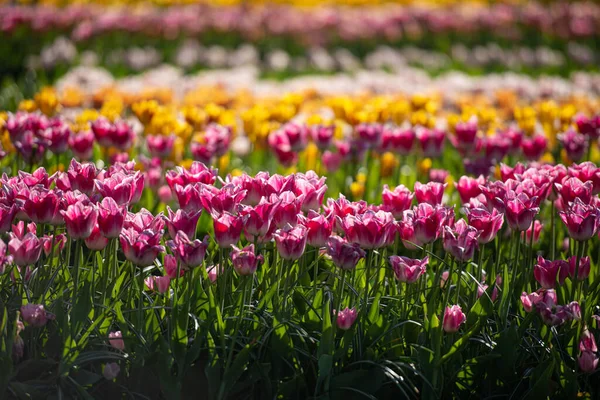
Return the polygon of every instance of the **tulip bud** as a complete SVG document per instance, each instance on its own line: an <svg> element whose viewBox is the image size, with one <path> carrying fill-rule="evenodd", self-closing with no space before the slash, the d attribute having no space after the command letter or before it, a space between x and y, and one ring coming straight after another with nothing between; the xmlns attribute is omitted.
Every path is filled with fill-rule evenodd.
<svg viewBox="0 0 600 400"><path fill-rule="evenodd" d="M461 307L457 305L454 305L450 307L446 307L443 319L443 328L445 332L450 333L454 333L458 331L460 327L466 320L466 315L462 311Z"/></svg>

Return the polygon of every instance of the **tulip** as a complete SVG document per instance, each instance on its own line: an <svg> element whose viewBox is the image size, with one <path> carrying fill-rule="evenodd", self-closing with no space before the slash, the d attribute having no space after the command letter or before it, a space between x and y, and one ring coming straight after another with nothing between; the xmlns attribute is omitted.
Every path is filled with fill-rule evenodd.
<svg viewBox="0 0 600 400"><path fill-rule="evenodd" d="M539 239L542 228L543 230L543 225L540 221L536 220L534 220L533 225L528 228L526 232L521 232L521 239L525 241L527 244L532 243L537 243ZM532 234L533 236L533 242L531 242L532 238Z"/></svg>
<svg viewBox="0 0 600 400"><path fill-rule="evenodd" d="M491 213L485 208L467 208L466 211L467 217L470 225L479 231L478 243L485 244L494 240L504 221L504 216L495 209L493 209Z"/></svg>
<svg viewBox="0 0 600 400"><path fill-rule="evenodd" d="M319 177L313 171L309 171L305 174L299 173L295 174L294 190L293 191L297 197L303 196L302 209L304 212L308 212L312 210L317 211L321 208L327 187L325 183L326 177Z"/></svg>
<svg viewBox="0 0 600 400"><path fill-rule="evenodd" d="M216 214L213 215L213 221L215 240L221 248L226 248L238 242L242 231L244 217L236 216L228 212L224 212L220 216Z"/></svg>
<svg viewBox="0 0 600 400"><path fill-rule="evenodd" d="M304 252L307 240L307 228L302 225L298 225L294 227L288 224L283 228L277 230L274 234L274 236L278 251L283 260L296 260L300 258Z"/></svg>
<svg viewBox="0 0 600 400"><path fill-rule="evenodd" d="M426 266L428 263L428 256L427 256L421 260L408 258L403 256L390 256L389 260L397 280L401 282L410 283L416 282L420 276L426 272Z"/></svg>
<svg viewBox="0 0 600 400"><path fill-rule="evenodd" d="M547 260L540 256L538 256L538 261L534 268L534 276L537 281L545 289L553 289L556 285L557 278L565 272L562 271L568 271L568 265L566 261L562 260L557 260L553 261Z"/></svg>
<svg viewBox="0 0 600 400"><path fill-rule="evenodd" d="M3 203L0 203L0 233L4 233L8 232L11 228L12 222L17 214L18 208L16 204L7 205Z"/></svg>
<svg viewBox="0 0 600 400"><path fill-rule="evenodd" d="M457 181L456 188L459 193L462 203L465 204L469 202L472 198L476 198L478 196L482 193L480 186L485 184L485 178L481 175L477 178L472 178L467 176L463 176Z"/></svg>
<svg viewBox="0 0 600 400"><path fill-rule="evenodd" d="M338 236L331 236L327 241L327 253L332 259L334 265L343 270L353 270L356 266L359 260L365 257L365 251L361 249L359 244L355 243L349 243L344 239Z"/></svg>
<svg viewBox="0 0 600 400"><path fill-rule="evenodd" d="M539 212L540 208L536 204L536 198L529 198L525 193L521 193L511 198L507 197L507 200L504 201L505 211L505 215L507 222L511 229L521 232L522 231L526 231L531 225L535 216Z"/></svg>
<svg viewBox="0 0 600 400"><path fill-rule="evenodd" d="M179 261L182 268L187 269L195 268L203 263L207 247L208 249L208 236L205 236L203 241L196 239L192 241L188 237L184 232L179 231L174 240L169 240L166 245L171 249Z"/></svg>
<svg viewBox="0 0 600 400"><path fill-rule="evenodd" d="M233 250L231 256L232 263L233 267L238 274L242 276L246 276L254 274L259 264L263 262L263 257L260 255L256 256L254 246L255 245L251 244L241 249L237 248L236 246L232 245L231 246Z"/></svg>
<svg viewBox="0 0 600 400"><path fill-rule="evenodd" d="M66 211L60 211L64 218L68 234L73 240L84 239L88 238L92 233L94 226L96 225L98 212L95 206L91 205L85 205L81 202L69 206Z"/></svg>
<svg viewBox="0 0 600 400"><path fill-rule="evenodd" d="M555 306L557 302L557 297L556 292L552 289L539 289L538 291L530 294L523 292L520 298L523 306L526 312L532 312L538 304L542 304L546 307L550 307L551 308Z"/></svg>
<svg viewBox="0 0 600 400"><path fill-rule="evenodd" d="M206 165L200 162L194 161L189 170L183 168L178 166L173 170L167 171L165 178L170 188L174 190L176 185L184 187L189 187L196 183L201 183L209 185L213 184L216 180L217 172L215 169L208 168Z"/></svg>
<svg viewBox="0 0 600 400"><path fill-rule="evenodd" d="M89 160L93 155L93 150L95 138L94 133L88 130L87 131L83 131L76 134L73 134L69 137L68 144L71 150L76 157L81 160Z"/></svg>
<svg viewBox="0 0 600 400"><path fill-rule="evenodd" d="M45 311L44 305L34 304L27 304L20 307L20 311L24 321L29 325L33 327L38 328L45 326L49 320L54 320L55 316Z"/></svg>
<svg viewBox="0 0 600 400"><path fill-rule="evenodd" d="M310 128L311 137L313 141L317 146L321 150L326 150L330 145L333 139L335 131L335 125L315 125Z"/></svg>
<svg viewBox="0 0 600 400"><path fill-rule="evenodd" d="M450 333L454 333L458 331L460 327L466 320L466 316L459 305L454 305L450 307L446 307L443 319L443 328L445 332Z"/></svg>
<svg viewBox="0 0 600 400"><path fill-rule="evenodd" d="M474 148L477 138L478 126L477 119L472 119L466 122L460 122L456 124L454 128L455 134L454 140L455 142L455 146L459 151L464 152L468 151Z"/></svg>
<svg viewBox="0 0 600 400"><path fill-rule="evenodd" d="M454 228L450 228L449 226L444 226L443 245L444 250L448 252L459 261L469 261L473 256L478 243L479 231L475 228L469 225L462 219L456 223Z"/></svg>
<svg viewBox="0 0 600 400"><path fill-rule="evenodd" d="M357 309L353 308L346 308L338 312L334 310L334 314L336 314L336 323L338 328L342 330L348 330L352 327L358 315Z"/></svg>
<svg viewBox="0 0 600 400"><path fill-rule="evenodd" d="M52 126L48 128L44 131L42 135L46 140L50 151L55 154L62 154L67 150L68 144L69 139L72 134L70 127L65 123L59 120L55 120Z"/></svg>
<svg viewBox="0 0 600 400"><path fill-rule="evenodd" d="M244 232L249 241L252 238L265 237L270 230L278 203L272 203L263 198L262 198L259 204L254 207L246 206L241 208L240 215L246 217L244 220Z"/></svg>
<svg viewBox="0 0 600 400"><path fill-rule="evenodd" d="M43 249L44 253L47 257L51 255L52 249L53 244L56 250L57 247L58 253L62 251L67 241L67 237L66 234L59 234L54 237L51 235L46 235L42 238L43 244Z"/></svg>
<svg viewBox="0 0 600 400"><path fill-rule="evenodd" d="M270 201L273 203L278 202L273 215L273 221L279 229L288 224L293 225L297 224L298 216L301 212L301 211L305 196L303 195L297 196L291 191L285 191L278 196L273 194Z"/></svg>
<svg viewBox="0 0 600 400"><path fill-rule="evenodd" d="M137 196L136 192L138 188L139 181L143 182L143 177L138 171L133 175L126 175L123 173L117 173L101 181L96 180L96 188L103 197L112 197L118 205L128 205L136 202L135 200Z"/></svg>
<svg viewBox="0 0 600 400"><path fill-rule="evenodd" d="M177 279L177 270L178 272L177 259L173 255L167 254L164 257L163 264L165 272L168 277L172 279ZM180 269L179 274L180 277L184 275L185 271Z"/></svg>
<svg viewBox="0 0 600 400"><path fill-rule="evenodd" d="M328 173L333 173L337 171L340 167L342 163L343 159L340 153L334 152L327 150L321 155L321 160L326 169Z"/></svg>
<svg viewBox="0 0 600 400"><path fill-rule="evenodd" d="M4 274L7 266L11 265L13 261L13 257L12 255L8 255L6 254L7 250L7 245L3 242L5 241L0 240L0 275Z"/></svg>
<svg viewBox="0 0 600 400"><path fill-rule="evenodd" d="M580 368L583 372L588 373L594 372L597 368L599 360L599 358L595 352L589 350L585 350L578 357L578 364Z"/></svg>
<svg viewBox="0 0 600 400"><path fill-rule="evenodd" d="M105 197L102 201L98 203L98 223L99 229L103 236L110 239L119 237L121 231L124 225L125 217L127 210L125 206L119 206L113 198L109 197Z"/></svg>
<svg viewBox="0 0 600 400"><path fill-rule="evenodd" d="M201 210L187 212L181 209L173 212L171 208L167 206L167 210L168 216L165 220L168 231L171 238L175 238L178 231L182 231L190 238L195 238L197 225L199 219L201 215Z"/></svg>
<svg viewBox="0 0 600 400"><path fill-rule="evenodd" d="M128 212L125 216L123 227L126 229L133 228L136 232L141 233L146 230L150 230L155 232L159 232L163 230L165 223L163 215L159 213L156 217L149 211L143 208L139 212L135 213Z"/></svg>
<svg viewBox="0 0 600 400"><path fill-rule="evenodd" d="M582 114L580 114L575 117L575 121L578 131L582 134L592 139L596 139L600 134L600 119L598 116L594 117L588 117Z"/></svg>
<svg viewBox="0 0 600 400"><path fill-rule="evenodd" d="M239 187L233 184L228 184L219 189L209 185L200 184L200 200L204 208L212 215L215 213L223 213L225 212L234 213L238 206L246 195L246 192Z"/></svg>
<svg viewBox="0 0 600 400"><path fill-rule="evenodd" d="M422 129L417 133L417 137L420 143L423 153L425 157L434 158L440 157L443 151L445 136L445 132L437 129Z"/></svg>
<svg viewBox="0 0 600 400"><path fill-rule="evenodd" d="M373 123L371 124L363 123L356 126L355 129L356 132L361 141L367 145L368 147L375 148L381 143L382 139L383 129L381 124Z"/></svg>
<svg viewBox="0 0 600 400"><path fill-rule="evenodd" d="M99 228L98 224L95 224L92 231L91 235L85 239L85 244L90 250L94 250L99 251L105 249L109 242L109 239L102 235Z"/></svg>
<svg viewBox="0 0 600 400"><path fill-rule="evenodd" d="M328 239L332 233L332 225L326 217L311 210L308 215L308 218L299 215L300 221L308 230L307 236L307 243L312 246L318 248L325 247Z"/></svg>
<svg viewBox="0 0 600 400"><path fill-rule="evenodd" d="M384 127L382 134L382 150L389 151L402 155L407 155L411 152L416 136L414 130L410 129L392 128Z"/></svg>
<svg viewBox="0 0 600 400"><path fill-rule="evenodd" d="M392 214L388 212L367 210L365 213L356 215L347 215L342 220L338 215L337 219L342 227L348 241L354 243L358 243L362 248L369 249L373 249L385 247L394 242L396 231L396 227L394 218Z"/></svg>
<svg viewBox="0 0 600 400"><path fill-rule="evenodd" d="M202 204L200 192L198 186L194 185L188 185L184 187L178 184L175 184L174 189L180 208L185 211L192 212L202 209Z"/></svg>
<svg viewBox="0 0 600 400"><path fill-rule="evenodd" d="M136 231L134 228L124 228L120 236L120 241L123 252L127 260L128 260L138 267L146 267L152 265L160 253L164 252L165 248L161 245L160 245L161 233L150 230L145 230L141 232Z"/></svg>
<svg viewBox="0 0 600 400"><path fill-rule="evenodd" d="M430 182L426 184L422 184L417 181L414 186L415 195L418 203L427 203L433 206L441 204L445 187L446 189L447 184L443 184L438 182Z"/></svg>
<svg viewBox="0 0 600 400"><path fill-rule="evenodd" d="M409 189L402 185L397 186L393 191L390 191L389 187L386 183L383 187L382 197L384 210L392 213L395 218L402 218L404 211L410 208L414 196Z"/></svg>
<svg viewBox="0 0 600 400"><path fill-rule="evenodd" d="M73 158L67 171L67 174L70 184L72 190L78 190L90 196L94 190L96 181L102 181L104 174L103 170L98 170L93 163L79 163Z"/></svg>
<svg viewBox="0 0 600 400"><path fill-rule="evenodd" d="M577 278L579 280L587 280L590 273L590 257L588 256L579 258L579 259L575 256L571 256L568 260L568 268L565 268L565 274L568 269L568 276L573 279ZM563 280L567 277L564 275Z"/></svg>
<svg viewBox="0 0 600 400"><path fill-rule="evenodd" d="M146 138L146 143L151 156L156 157L163 158L167 157L171 154L176 137L175 135L164 136L160 135L147 135Z"/></svg>
<svg viewBox="0 0 600 400"><path fill-rule="evenodd" d="M556 183L554 185L556 192L560 196L564 209L570 203L575 201L576 197L586 204L590 204L593 192L593 183L590 181L583 182L574 176L563 181L562 184Z"/></svg>
<svg viewBox="0 0 600 400"><path fill-rule="evenodd" d="M120 368L118 364L113 362L114 363L108 363L104 365L103 371L103 375L105 379L110 380L114 380L118 375L120 371Z"/></svg>
<svg viewBox="0 0 600 400"><path fill-rule="evenodd" d="M148 276L144 281L146 286L151 290L157 290L161 294L166 293L169 289L170 283L172 278L169 276Z"/></svg>
<svg viewBox="0 0 600 400"><path fill-rule="evenodd" d="M214 266L210 266L206 267L207 271L208 277L211 283L215 283L216 282L218 277L223 271L223 269L219 266L221 265L212 265Z"/></svg>
<svg viewBox="0 0 600 400"><path fill-rule="evenodd" d="M584 204L578 197L573 201L566 210L559 213L562 221L566 226L570 237L579 241L587 241L597 233L600 222L600 215L598 208Z"/></svg>
<svg viewBox="0 0 600 400"><path fill-rule="evenodd" d="M600 193L600 168L596 167L594 163L588 161L580 164L575 164L571 165L568 169L568 174L572 177L578 178L582 182L592 181L593 187L593 194L597 194ZM562 182L562 177L560 180L558 177L554 180L557 182Z"/></svg>
<svg viewBox="0 0 600 400"><path fill-rule="evenodd" d="M8 248L13 260L16 265L22 267L35 264L39 260L43 246L43 242L33 233L29 232L19 237L14 234L10 234L11 239L8 244Z"/></svg>
<svg viewBox="0 0 600 400"><path fill-rule="evenodd" d="M169 186L165 185L163 185L158 189L157 194L159 199L163 204L167 204L173 201L173 195L172 191Z"/></svg>
<svg viewBox="0 0 600 400"><path fill-rule="evenodd" d="M56 216L59 212L60 198L60 192L56 192L53 190L41 189L32 189L24 203L23 208L28 217L33 221L39 224L47 224L56 220Z"/></svg>
<svg viewBox="0 0 600 400"><path fill-rule="evenodd" d="M580 339L579 349L583 352L587 350L595 353L598 352L598 348L593 334L585 327L583 331L582 335Z"/></svg>
<svg viewBox="0 0 600 400"><path fill-rule="evenodd" d="M110 345L114 348L123 351L125 348L125 344L122 338L122 332L120 331L112 331L114 332L110 332L108 336Z"/></svg>
<svg viewBox="0 0 600 400"><path fill-rule="evenodd" d="M436 240L443 231L443 226L454 219L453 210L438 206L434 207L427 203L421 203L414 208L413 211L409 211L405 212L405 217L412 218L416 243L421 244L426 244Z"/></svg>
<svg viewBox="0 0 600 400"><path fill-rule="evenodd" d="M537 160L543 155L546 150L548 142L545 136L539 134L530 138L526 137L522 139L521 145L521 149L526 158L530 160Z"/></svg>
<svg viewBox="0 0 600 400"><path fill-rule="evenodd" d="M398 222L398 232L401 240L403 244L407 249L411 250L415 250L425 244L419 240L422 238L417 239L415 234L414 221L412 217L412 211L406 210L404 214L404 219Z"/></svg>
<svg viewBox="0 0 600 400"><path fill-rule="evenodd" d="M556 136L562 144L566 152L569 159L574 162L579 162L583 157L585 153L587 146L587 139L584 135L577 133L574 129L569 129L564 133Z"/></svg>

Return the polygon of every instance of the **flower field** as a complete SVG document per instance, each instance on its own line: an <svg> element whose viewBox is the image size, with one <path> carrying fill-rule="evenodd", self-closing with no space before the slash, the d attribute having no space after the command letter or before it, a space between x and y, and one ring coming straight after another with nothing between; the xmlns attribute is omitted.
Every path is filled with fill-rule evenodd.
<svg viewBox="0 0 600 400"><path fill-rule="evenodd" d="M7 78L0 90L0 384L1 399L369 399L598 398L598 380L600 309L600 80L584 48L597 40L600 12L596 3L418 5L359 1L355 4L256 4L204 2L193 4L38 4L1 6L2 59L12 46L21 52L18 60L2 67ZM509 47L520 36L539 47L536 53ZM129 48L108 57L109 51L130 44L145 46L142 53ZM25 46L29 40L52 45L52 50ZM127 68L108 62L110 58L131 61ZM23 65L38 50L40 64ZM216 40L228 50L207 50ZM97 63L82 60L93 52ZM174 54L175 43L187 48ZM162 62L147 62L150 53Z"/></svg>

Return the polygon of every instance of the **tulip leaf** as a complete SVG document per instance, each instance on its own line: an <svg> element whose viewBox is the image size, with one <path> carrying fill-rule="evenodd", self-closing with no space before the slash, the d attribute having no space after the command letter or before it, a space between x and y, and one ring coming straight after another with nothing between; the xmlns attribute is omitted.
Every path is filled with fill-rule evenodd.
<svg viewBox="0 0 600 400"><path fill-rule="evenodd" d="M550 379L554 369L555 361L552 359L545 363L540 363L535 369L532 375L530 383L530 388L523 398L527 400L544 399L548 397L551 386L549 385Z"/></svg>
<svg viewBox="0 0 600 400"><path fill-rule="evenodd" d="M464 334L457 340L443 357L439 360L438 364L440 365L445 363L450 357L467 344L470 339L475 333L479 331L480 323L481 325L481 320L479 320L472 326L473 327Z"/></svg>

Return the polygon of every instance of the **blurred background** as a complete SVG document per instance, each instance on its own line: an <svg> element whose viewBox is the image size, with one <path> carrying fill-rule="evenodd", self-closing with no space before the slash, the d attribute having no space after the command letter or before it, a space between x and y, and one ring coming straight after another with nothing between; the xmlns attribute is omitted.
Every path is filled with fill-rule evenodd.
<svg viewBox="0 0 600 400"><path fill-rule="evenodd" d="M56 85L60 98L75 102L85 94L127 87L130 92L152 91L168 97L185 95L171 91L181 89L181 81L189 82L184 91L192 90L198 81L239 82L239 87L253 85L255 81L278 81L306 75L352 75L369 71L407 77L419 81L460 73L470 76L510 73L535 78L546 76L571 78L578 73L595 74L599 64L600 3L584 1L447 1L299 0L255 1L218 0L93 1L63 1L0 2L0 107L10 110L48 85ZM208 70L219 74L206 75Z"/></svg>

